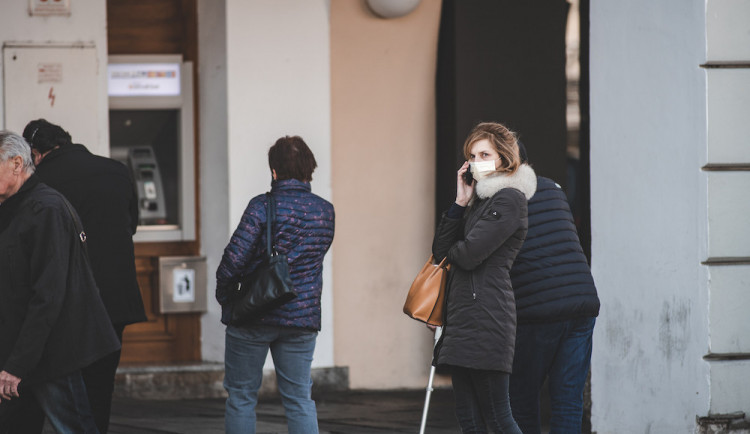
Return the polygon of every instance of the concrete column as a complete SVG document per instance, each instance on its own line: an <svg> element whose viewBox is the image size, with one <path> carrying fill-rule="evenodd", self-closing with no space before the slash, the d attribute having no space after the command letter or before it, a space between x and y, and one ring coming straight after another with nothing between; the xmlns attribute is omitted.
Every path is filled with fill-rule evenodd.
<svg viewBox="0 0 750 434"><path fill-rule="evenodd" d="M327 199L331 199L330 66L328 2L324 0L225 0L223 17L211 10L215 2L200 1L199 26L202 37L201 58L210 60L201 70L210 76L216 74L214 85L208 88L203 98L224 98L225 116L221 111L221 101L206 100L220 111L204 113L208 118L202 122L215 134L204 134L201 141L204 161L202 173L209 181L210 189L203 187L202 204L203 213L209 220L201 223L205 231L212 234L214 222L220 232L214 235L222 241L203 244L213 272L221 257L221 251L236 227L249 199L270 189L271 176L267 158L267 150L280 136L300 134L314 152L318 165L312 184L313 192ZM318 339L313 367L333 366L333 330L331 256L329 252L324 264L323 315L322 331ZM223 326L218 322L218 306L213 306L203 322L204 360L223 360ZM228 215L205 209L212 207L228 209ZM225 53L225 61L219 52L223 49ZM222 90L223 73L226 83ZM220 131L226 125L226 135ZM217 124L206 124L208 119ZM219 53L208 51L218 49Z"/></svg>
<svg viewBox="0 0 750 434"><path fill-rule="evenodd" d="M750 417L750 345L750 337L747 332L750 327L750 233L747 223L750 212L748 188L750 184L750 147L748 141L750 126L746 120L750 109L750 0L715 1L710 0L706 2L707 84L707 164L704 168L708 175L708 258L710 299L709 322L709 353L706 357L710 366L710 398L708 416L715 419L717 415L736 415L738 419Z"/></svg>
<svg viewBox="0 0 750 434"><path fill-rule="evenodd" d="M704 357L709 346L709 279L707 267L700 264L707 256L707 175L700 170L706 163L706 73L700 66L706 59L705 28L706 13L704 0L630 1L591 1L590 28L590 78L592 269L602 303L601 313L595 329L592 365L592 426L597 433L685 433L695 431L697 415L705 415L709 411L711 373Z"/></svg>

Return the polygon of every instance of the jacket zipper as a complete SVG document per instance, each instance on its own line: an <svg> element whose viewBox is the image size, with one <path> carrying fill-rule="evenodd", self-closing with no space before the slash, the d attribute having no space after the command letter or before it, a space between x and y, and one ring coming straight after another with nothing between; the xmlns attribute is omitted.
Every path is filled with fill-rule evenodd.
<svg viewBox="0 0 750 434"><path fill-rule="evenodd" d="M470 281L472 293L473 299L476 300L476 292L474 282L473 273L470 273Z"/></svg>

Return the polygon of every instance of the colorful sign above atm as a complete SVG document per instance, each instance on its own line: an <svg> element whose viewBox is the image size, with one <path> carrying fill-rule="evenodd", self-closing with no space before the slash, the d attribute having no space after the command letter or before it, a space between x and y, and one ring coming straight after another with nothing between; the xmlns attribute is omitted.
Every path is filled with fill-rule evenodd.
<svg viewBox="0 0 750 434"><path fill-rule="evenodd" d="M108 95L115 97L144 96L180 96L180 63L109 63L108 68Z"/></svg>

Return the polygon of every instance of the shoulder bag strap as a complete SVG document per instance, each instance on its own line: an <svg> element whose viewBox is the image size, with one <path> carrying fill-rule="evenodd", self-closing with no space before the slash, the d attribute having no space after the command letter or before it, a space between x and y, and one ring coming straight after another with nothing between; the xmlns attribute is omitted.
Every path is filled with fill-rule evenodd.
<svg viewBox="0 0 750 434"><path fill-rule="evenodd" d="M276 214L276 205L274 195L270 192L266 192L267 202L267 232L266 237L267 255L270 257L275 254L273 243L274 226Z"/></svg>
<svg viewBox="0 0 750 434"><path fill-rule="evenodd" d="M63 200L74 222L77 234L82 246L82 248L85 254L86 258L88 258L88 251L86 242L87 238L85 231L84 231L81 223L72 208L69 202L65 199Z"/></svg>

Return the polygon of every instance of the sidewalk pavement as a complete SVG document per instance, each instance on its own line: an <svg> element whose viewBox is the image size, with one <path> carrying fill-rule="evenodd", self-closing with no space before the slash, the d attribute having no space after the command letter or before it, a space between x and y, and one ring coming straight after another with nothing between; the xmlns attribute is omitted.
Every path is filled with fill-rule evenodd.
<svg viewBox="0 0 750 434"><path fill-rule="evenodd" d="M425 397L425 390L405 391L359 391L327 392L312 396L317 404L320 434L344 434L418 433L420 425ZM173 400L163 401L114 398L110 430L110 434L166 434L179 433L218 434L224 432L224 399ZM432 393L426 433L434 434L460 433L454 410L453 395L451 389L437 389ZM279 398L261 398L257 408L257 434L287 433L284 411Z"/></svg>

